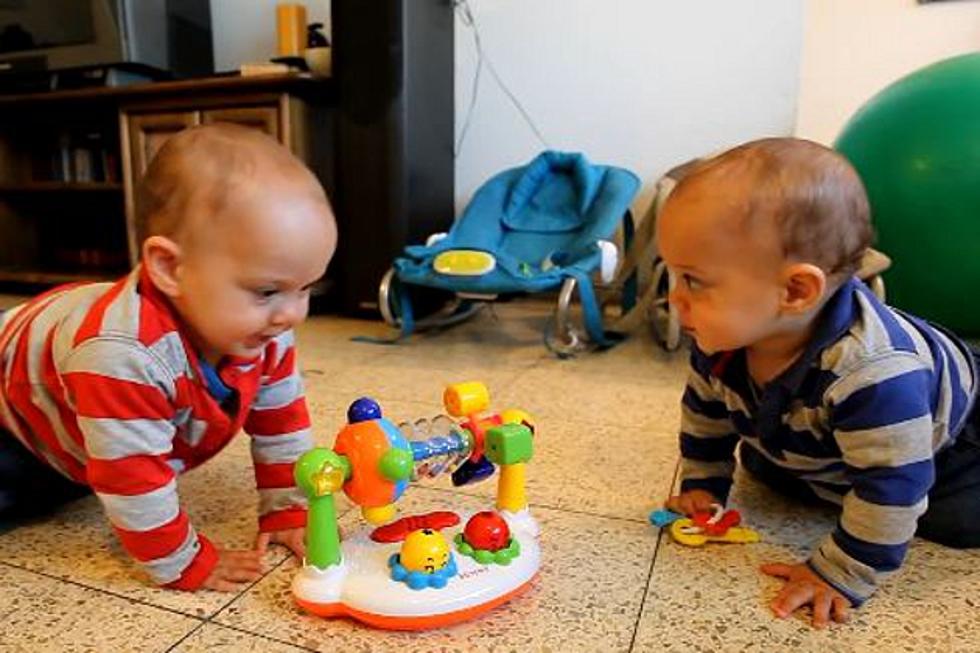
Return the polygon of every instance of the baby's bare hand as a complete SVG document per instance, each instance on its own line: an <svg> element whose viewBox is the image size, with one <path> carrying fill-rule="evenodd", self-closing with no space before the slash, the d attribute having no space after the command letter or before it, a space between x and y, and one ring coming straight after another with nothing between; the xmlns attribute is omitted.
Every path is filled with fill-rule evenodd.
<svg viewBox="0 0 980 653"><path fill-rule="evenodd" d="M218 563L203 584L203 588L225 592L232 592L240 590L243 584L257 580L262 576L263 571L262 556L259 551L245 550L224 550L218 549Z"/></svg>
<svg viewBox="0 0 980 653"><path fill-rule="evenodd" d="M666 508L675 512L689 516L699 512L710 512L713 504L721 503L710 493L704 490L696 489L684 492L679 495L671 496L665 503Z"/></svg>
<svg viewBox="0 0 980 653"><path fill-rule="evenodd" d="M276 543L284 545L289 549L301 560L305 557L305 527L269 532L263 532L258 535L256 541L256 550L262 554L266 553L269 543Z"/></svg>
<svg viewBox="0 0 980 653"><path fill-rule="evenodd" d="M813 616L812 623L815 628L823 628L832 620L841 624L848 620L850 601L824 580L805 564L766 563L760 568L763 573L782 579L785 584L770 606L778 618L786 618L796 610L808 605L812 605Z"/></svg>

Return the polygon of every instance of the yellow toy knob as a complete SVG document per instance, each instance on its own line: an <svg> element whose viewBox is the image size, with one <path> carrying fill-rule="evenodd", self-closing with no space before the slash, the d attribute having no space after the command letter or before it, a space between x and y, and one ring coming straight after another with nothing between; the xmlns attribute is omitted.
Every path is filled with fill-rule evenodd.
<svg viewBox="0 0 980 653"><path fill-rule="evenodd" d="M400 550L399 561L406 570L427 573L433 573L443 568L448 564L450 555L449 547L443 535L438 531L431 529L422 529L411 532L404 541Z"/></svg>
<svg viewBox="0 0 980 653"><path fill-rule="evenodd" d="M344 482L344 470L325 463L320 471L312 474L311 478L315 496L323 496L328 494L332 494L341 488Z"/></svg>
<svg viewBox="0 0 980 653"><path fill-rule="evenodd" d="M463 417L486 410L490 404L489 393L485 385L480 382L464 382L449 385L444 392L443 400L446 411L453 417Z"/></svg>
<svg viewBox="0 0 980 653"><path fill-rule="evenodd" d="M500 415L502 423L507 424L525 424L534 431L534 420L532 416L524 410L512 408L509 408L502 411Z"/></svg>
<svg viewBox="0 0 980 653"><path fill-rule="evenodd" d="M388 523L394 519L396 512L394 504L386 504L386 505L374 507L362 507L362 515L367 522L373 525L380 525Z"/></svg>

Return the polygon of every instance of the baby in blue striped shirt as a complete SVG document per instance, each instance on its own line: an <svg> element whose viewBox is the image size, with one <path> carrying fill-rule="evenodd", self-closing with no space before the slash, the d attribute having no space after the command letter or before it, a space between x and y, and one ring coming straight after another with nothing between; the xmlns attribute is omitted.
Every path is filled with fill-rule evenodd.
<svg viewBox="0 0 980 653"><path fill-rule="evenodd" d="M726 501L732 482L737 444L742 467L781 493L838 504L842 511L835 529L822 539L805 562L764 564L761 571L785 581L771 607L780 618L809 605L815 627L847 619L848 612L871 596L883 579L900 568L913 534L953 547L980 547L980 410L976 406L978 354L946 330L883 304L855 275L872 238L867 195L854 169L837 152L800 139L776 138L751 142L694 166L675 188L657 221L657 244L677 283L669 298L693 342L689 380L682 401L680 494L669 499L666 507L689 515Z"/></svg>

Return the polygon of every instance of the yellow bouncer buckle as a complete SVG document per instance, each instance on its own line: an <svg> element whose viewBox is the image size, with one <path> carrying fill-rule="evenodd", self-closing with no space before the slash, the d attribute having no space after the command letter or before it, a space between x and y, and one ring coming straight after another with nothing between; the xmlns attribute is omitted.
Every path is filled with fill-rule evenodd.
<svg viewBox="0 0 980 653"><path fill-rule="evenodd" d="M433 262L433 267L437 273L453 276L480 276L495 270L496 262L494 256L487 252L476 250L459 249L461 250L448 250L437 255Z"/></svg>

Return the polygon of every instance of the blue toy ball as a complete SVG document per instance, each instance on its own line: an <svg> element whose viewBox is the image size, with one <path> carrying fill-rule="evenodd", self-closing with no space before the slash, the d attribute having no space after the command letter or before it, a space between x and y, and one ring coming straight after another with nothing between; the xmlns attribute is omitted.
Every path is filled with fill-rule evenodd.
<svg viewBox="0 0 980 653"><path fill-rule="evenodd" d="M378 403L374 400L368 397L362 397L351 403L348 409L347 414L348 423L352 424L354 423L378 419L382 418L382 411Z"/></svg>

